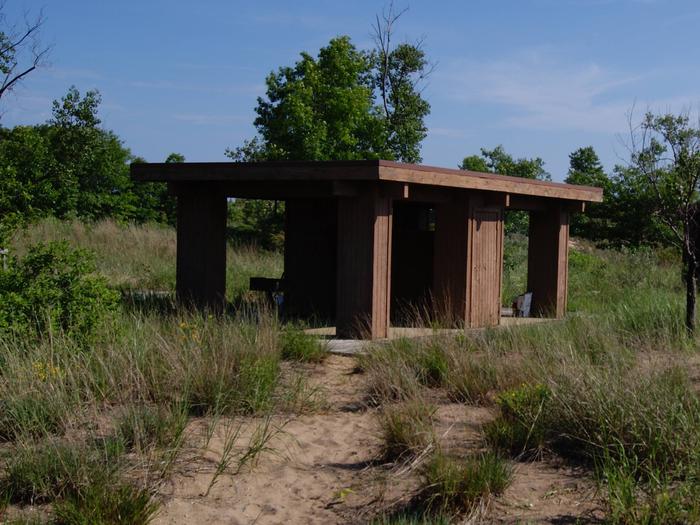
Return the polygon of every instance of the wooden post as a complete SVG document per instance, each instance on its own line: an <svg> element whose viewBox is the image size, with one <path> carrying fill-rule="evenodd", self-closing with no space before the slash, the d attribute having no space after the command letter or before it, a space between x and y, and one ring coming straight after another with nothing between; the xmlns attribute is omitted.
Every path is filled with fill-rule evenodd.
<svg viewBox="0 0 700 525"><path fill-rule="evenodd" d="M503 262L504 227L503 208L496 205L483 205L479 203L474 203L470 215L470 227L469 238L470 242L469 303L469 327L495 326L500 324L501 312L501 297Z"/></svg>
<svg viewBox="0 0 700 525"><path fill-rule="evenodd" d="M226 245L225 236L226 232L227 202L225 195L214 186L203 183L182 183L177 186L177 252L176 285L178 302L220 313L224 309L225 297Z"/></svg>
<svg viewBox="0 0 700 525"><path fill-rule="evenodd" d="M336 331L337 337L364 338L387 338L389 325L392 218L392 199L380 195L377 187L366 188L358 197L338 198L338 233Z"/></svg>
<svg viewBox="0 0 700 525"><path fill-rule="evenodd" d="M569 227L569 213L561 204L555 204L544 211L530 212L529 229L528 266L528 291L532 292L532 307L535 314L551 317L562 318L566 312L568 277L568 249Z"/></svg>
<svg viewBox="0 0 700 525"><path fill-rule="evenodd" d="M285 212L284 283L284 310L286 315L309 318L314 317L324 321L335 318L336 298L337 217L337 203L335 199L291 199L286 201Z"/></svg>
<svg viewBox="0 0 700 525"><path fill-rule="evenodd" d="M460 192L451 200L438 203L435 209L436 217L433 271L433 299L434 307L440 317L450 325L461 326L468 324L468 303L469 245L468 241L469 225L469 202L468 195Z"/></svg>

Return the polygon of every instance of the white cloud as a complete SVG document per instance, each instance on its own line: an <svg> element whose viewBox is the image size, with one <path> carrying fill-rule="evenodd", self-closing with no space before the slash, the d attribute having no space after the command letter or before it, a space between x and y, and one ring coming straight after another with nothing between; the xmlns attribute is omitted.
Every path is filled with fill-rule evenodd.
<svg viewBox="0 0 700 525"><path fill-rule="evenodd" d="M510 111L500 124L507 126L547 130L568 129L587 131L619 132L625 128L625 114L631 106L632 98L614 93L620 88L625 88L641 80L641 76L620 74L606 69L594 63L584 64L564 64L536 51L522 52L515 58L491 62L461 61L448 65L445 72L436 74L434 85L447 86L444 95L471 104L493 104L505 106Z"/></svg>
<svg viewBox="0 0 700 525"><path fill-rule="evenodd" d="M661 99L643 96L647 82L659 77L669 78L671 71L648 71L643 74L627 74L611 70L594 63L566 63L550 53L539 50L523 51L511 58L489 62L460 60L447 65L442 72L436 72L433 84L446 97L468 104L491 104L504 107L507 115L495 124L510 127L544 130L572 130L588 132L619 133L627 129L627 115L636 100L636 108L648 108L654 111L681 111L689 106L697 105L700 93L677 94Z"/></svg>

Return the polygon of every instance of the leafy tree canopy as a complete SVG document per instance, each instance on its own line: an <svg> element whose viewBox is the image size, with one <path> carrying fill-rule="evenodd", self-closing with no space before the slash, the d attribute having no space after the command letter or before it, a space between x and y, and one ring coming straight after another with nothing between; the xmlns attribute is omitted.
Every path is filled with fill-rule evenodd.
<svg viewBox="0 0 700 525"><path fill-rule="evenodd" d="M0 240L21 224L48 215L64 218L77 216L89 220L111 217L121 220L174 222L174 205L163 184L133 184L129 175L129 163L135 158L114 133L99 127L98 111L100 102L99 91L89 91L83 96L74 86L63 98L53 102L53 117L45 124L0 129Z"/></svg>
<svg viewBox="0 0 700 525"><path fill-rule="evenodd" d="M551 180L551 176L544 168L544 162L540 157L532 158L521 158L517 159L505 151L502 145L500 145L491 150L481 148L481 154L465 157L459 167L459 169L502 174L500 175L504 175L541 180Z"/></svg>
<svg viewBox="0 0 700 525"><path fill-rule="evenodd" d="M268 76L266 94L258 99L255 123L259 135L236 149L226 151L228 156L236 161L279 160L343 160L384 158L409 162L420 162L420 144L427 132L423 120L430 108L416 89L415 78L427 65L423 50L405 43L383 55L379 52L358 50L347 36L333 38L327 46L320 50L317 57L304 52L294 66L282 67Z"/></svg>

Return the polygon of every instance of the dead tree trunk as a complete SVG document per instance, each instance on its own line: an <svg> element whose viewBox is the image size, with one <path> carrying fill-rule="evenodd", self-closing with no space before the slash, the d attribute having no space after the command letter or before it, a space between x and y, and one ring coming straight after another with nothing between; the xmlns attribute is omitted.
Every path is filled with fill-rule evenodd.
<svg viewBox="0 0 700 525"><path fill-rule="evenodd" d="M686 329L689 335L693 335L695 330L696 296L696 284L697 262L695 250L695 244L692 238L691 232L686 232L684 246L685 271L686 291L686 314L685 323Z"/></svg>

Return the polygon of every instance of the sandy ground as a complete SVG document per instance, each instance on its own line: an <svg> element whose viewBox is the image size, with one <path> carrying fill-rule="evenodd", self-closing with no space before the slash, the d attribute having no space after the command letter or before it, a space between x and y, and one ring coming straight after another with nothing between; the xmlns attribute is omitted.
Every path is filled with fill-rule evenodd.
<svg viewBox="0 0 700 525"><path fill-rule="evenodd" d="M225 440L218 434L211 439L209 464L196 461L174 476L172 483L164 488L162 509L155 520L155 524L339 524L366 523L379 513L409 500L418 482L415 469L380 464L377 460L380 444L375 410L363 404L363 376L354 372L355 362L351 357L331 356L324 364L314 367L310 373L311 382L320 387L327 407L320 413L295 417L286 423L283 434L276 437L273 446L275 453L268 453L254 466L234 476L225 473L220 477L208 496L204 496L212 476L213 463L223 450ZM471 523L575 523L596 522L600 515L594 484L584 473L546 461L516 464L513 482L504 494L490 503ZM480 427L493 416L492 409L454 404L443 404L438 408L436 429L445 446L466 451L479 449L481 441Z"/></svg>

